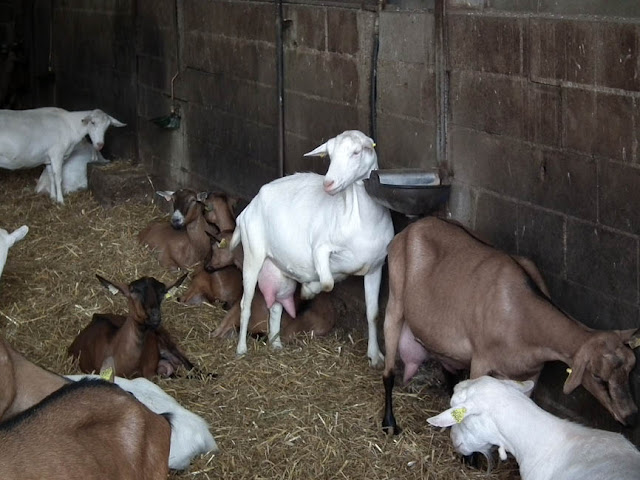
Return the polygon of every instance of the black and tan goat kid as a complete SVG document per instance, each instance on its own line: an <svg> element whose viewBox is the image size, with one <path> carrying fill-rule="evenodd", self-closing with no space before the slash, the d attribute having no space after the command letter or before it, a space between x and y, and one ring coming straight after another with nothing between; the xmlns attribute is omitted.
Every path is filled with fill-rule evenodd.
<svg viewBox="0 0 640 480"><path fill-rule="evenodd" d="M180 365L191 371L193 365L180 350L166 330L161 325L161 303L169 291L180 286L187 275L185 274L172 284L168 286L152 277L143 277L128 284L110 281L96 275L101 284L114 294L120 293L128 299L129 315L110 314L94 314L90 323L79 334L68 349L69 354L79 359L79 367L84 373L99 372L107 358L113 358L118 375L130 378L141 376L150 378L157 374L163 376L171 376Z"/></svg>

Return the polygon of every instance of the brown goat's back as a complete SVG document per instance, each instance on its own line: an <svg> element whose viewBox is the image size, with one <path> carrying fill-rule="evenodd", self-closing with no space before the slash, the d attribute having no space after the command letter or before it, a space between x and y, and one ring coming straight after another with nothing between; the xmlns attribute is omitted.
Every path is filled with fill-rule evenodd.
<svg viewBox="0 0 640 480"><path fill-rule="evenodd" d="M0 469L3 479L94 480L109 478L124 480L163 480L167 478L171 428L167 419L153 413L131 395L115 385L102 381L82 381L65 386L22 414L0 425Z"/></svg>

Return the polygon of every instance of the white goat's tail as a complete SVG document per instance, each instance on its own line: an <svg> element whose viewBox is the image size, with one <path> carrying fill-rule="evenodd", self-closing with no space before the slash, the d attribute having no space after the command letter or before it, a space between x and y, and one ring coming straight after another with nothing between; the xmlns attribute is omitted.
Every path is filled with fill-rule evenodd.
<svg viewBox="0 0 640 480"><path fill-rule="evenodd" d="M229 248L232 250L236 248L241 242L241 240L240 229L236 226L231 239Z"/></svg>

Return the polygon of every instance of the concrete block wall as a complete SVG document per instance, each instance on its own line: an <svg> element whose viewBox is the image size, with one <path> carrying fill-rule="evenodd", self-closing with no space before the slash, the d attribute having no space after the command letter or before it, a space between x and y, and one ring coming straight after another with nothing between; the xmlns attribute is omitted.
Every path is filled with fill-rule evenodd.
<svg viewBox="0 0 640 480"><path fill-rule="evenodd" d="M128 125L116 134L108 130L105 142L105 155L131 158L136 155L136 101L135 12L136 6L134 0L60 0L53 3L52 35L53 39L52 55L55 80L55 96L34 106L54 105L70 110L88 110L99 108Z"/></svg>
<svg viewBox="0 0 640 480"><path fill-rule="evenodd" d="M444 18L433 14L441 0L389 0L379 19L380 40L376 105L378 152L381 166L434 168L439 160L447 160L452 170L454 187L449 207L450 214L505 250L533 257L541 269L557 303L581 321L596 328L630 328L640 325L640 219L637 210L640 182L638 151L640 4L621 0L444 0ZM58 0L53 3L55 104L72 109L101 107L130 126L106 138L112 152L137 159L162 179L159 188L220 188L249 199L264 183L278 176L274 2L261 0ZM285 144L285 171L326 170L326 159L303 159L302 154L344 129L357 128L370 133L370 86L376 1L342 1L291 0L285 2ZM546 398L559 408L594 422L591 411L606 428L617 428L588 395L557 396L565 372L551 367ZM149 120L168 115L172 104L179 107L183 122L179 130L162 129ZM639 399L640 370L636 369L632 379ZM443 38L444 58L436 54ZM172 100L171 79L177 73Z"/></svg>
<svg viewBox="0 0 640 480"><path fill-rule="evenodd" d="M589 327L604 329L640 327L639 259L640 217L635 207L640 200L640 173L638 145L640 111L639 49L640 45L640 9L635 2L614 1L566 2L525 1L511 2L489 0L472 5L450 0L446 20L450 82L449 157L455 176L451 214L506 251L531 257L539 266L558 305ZM577 418L614 429L618 427L608 414L581 391L567 399L559 391L567 373L557 367L549 367L543 377L547 398L560 410L571 409ZM640 398L640 369L631 374L636 398ZM627 433L639 443L640 430Z"/></svg>

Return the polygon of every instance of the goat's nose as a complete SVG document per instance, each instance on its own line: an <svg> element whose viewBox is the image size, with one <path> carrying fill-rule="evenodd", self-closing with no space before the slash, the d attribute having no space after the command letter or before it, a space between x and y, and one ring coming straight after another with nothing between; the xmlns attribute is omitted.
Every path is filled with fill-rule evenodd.
<svg viewBox="0 0 640 480"><path fill-rule="evenodd" d="M215 272L215 268L212 265L208 264L204 266L204 268L207 273L211 273Z"/></svg>
<svg viewBox="0 0 640 480"><path fill-rule="evenodd" d="M332 180L325 179L323 182L323 187L325 191L329 191L336 181Z"/></svg>
<svg viewBox="0 0 640 480"><path fill-rule="evenodd" d="M98 151L102 150L103 146L104 148L104 143L102 142L98 142L96 145Z"/></svg>

